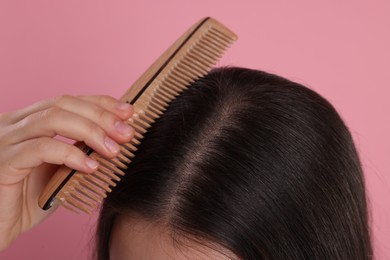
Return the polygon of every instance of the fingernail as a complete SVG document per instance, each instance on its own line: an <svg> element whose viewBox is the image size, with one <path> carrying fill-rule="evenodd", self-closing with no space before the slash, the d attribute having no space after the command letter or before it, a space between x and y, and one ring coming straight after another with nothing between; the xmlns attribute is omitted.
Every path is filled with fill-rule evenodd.
<svg viewBox="0 0 390 260"><path fill-rule="evenodd" d="M129 111L131 109L131 105L125 102L118 102L116 106L117 109L123 111Z"/></svg>
<svg viewBox="0 0 390 260"><path fill-rule="evenodd" d="M85 158L85 162L88 167L92 169L96 169L99 165L100 164L96 161L87 156Z"/></svg>
<svg viewBox="0 0 390 260"><path fill-rule="evenodd" d="M121 121L117 121L116 123L115 121L115 127L118 133L120 133L122 135L126 136L130 136L132 134L133 130L134 129L127 124Z"/></svg>
<svg viewBox="0 0 390 260"><path fill-rule="evenodd" d="M119 152L119 146L115 141L110 138L106 136L104 142L106 147L110 152L115 153Z"/></svg>

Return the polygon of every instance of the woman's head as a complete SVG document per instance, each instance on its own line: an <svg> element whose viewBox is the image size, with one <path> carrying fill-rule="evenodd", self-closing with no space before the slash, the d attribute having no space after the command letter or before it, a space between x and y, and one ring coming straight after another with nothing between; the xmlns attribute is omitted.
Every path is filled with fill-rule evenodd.
<svg viewBox="0 0 390 260"><path fill-rule="evenodd" d="M104 202L98 226L98 252L100 259L107 259L126 250L126 258L163 259L151 257L164 253L173 259L370 259L371 249L367 224L367 217L363 177L359 161L350 133L333 107L323 98L308 88L275 75L259 71L239 68L219 68L194 83L182 95L172 102L169 108L146 134L126 175Z"/></svg>

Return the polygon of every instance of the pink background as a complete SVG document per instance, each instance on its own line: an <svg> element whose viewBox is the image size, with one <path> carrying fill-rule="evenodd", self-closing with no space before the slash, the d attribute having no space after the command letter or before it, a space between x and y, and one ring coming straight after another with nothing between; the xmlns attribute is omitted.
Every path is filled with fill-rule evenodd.
<svg viewBox="0 0 390 260"><path fill-rule="evenodd" d="M390 71L390 1L339 1L264 1L154 1L87 1L73 0L61 1L39 0L32 1L0 0L0 111L10 111L30 104L39 100L62 94L109 94L118 98L131 84L173 41L193 23L204 16L213 16L231 28L239 35L240 39L226 54L220 64L250 67L276 73L307 85L327 98L338 110L350 128L358 148L366 175L372 213L372 227L377 259L390 259L390 157ZM44 223L18 239L10 249L0 254L0 259L88 259L96 218L73 214L61 209Z"/></svg>

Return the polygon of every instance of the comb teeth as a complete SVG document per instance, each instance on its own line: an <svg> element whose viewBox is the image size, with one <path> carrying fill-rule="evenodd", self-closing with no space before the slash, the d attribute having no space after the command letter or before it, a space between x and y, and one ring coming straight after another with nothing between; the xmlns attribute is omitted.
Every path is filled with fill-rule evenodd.
<svg viewBox="0 0 390 260"><path fill-rule="evenodd" d="M135 129L134 138L128 143L120 145L120 154L115 159L105 159L93 151L90 156L99 162L99 166L96 172L88 175L76 171L55 196L56 201L68 209L75 211L82 211L89 214L100 205L102 201L124 174L144 136L155 120L162 116L171 102L184 91L188 88L191 83L207 74L210 69L222 55L232 42L236 40L236 35L218 22L210 18L206 18L195 25L176 42L145 72L123 96L122 100L133 104L134 116L126 122Z"/></svg>

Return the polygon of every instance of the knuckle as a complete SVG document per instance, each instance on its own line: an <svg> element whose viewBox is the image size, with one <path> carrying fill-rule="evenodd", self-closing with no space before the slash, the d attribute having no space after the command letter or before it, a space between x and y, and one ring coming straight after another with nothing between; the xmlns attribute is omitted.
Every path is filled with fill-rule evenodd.
<svg viewBox="0 0 390 260"><path fill-rule="evenodd" d="M41 154L45 152L49 149L49 143L47 138L40 138L31 141L31 146L37 153Z"/></svg>
<svg viewBox="0 0 390 260"><path fill-rule="evenodd" d="M111 105L115 103L116 103L116 99L110 96L106 95L101 95L97 97L97 100L98 104L104 107L110 106Z"/></svg>
<svg viewBox="0 0 390 260"><path fill-rule="evenodd" d="M100 129L99 128L94 122L90 121L89 120L86 124L87 135L88 133L89 135L93 133L99 132Z"/></svg>
<svg viewBox="0 0 390 260"><path fill-rule="evenodd" d="M99 120L98 122L104 122L106 118L110 117L109 116L109 114L106 110L102 109L98 109L94 111L96 111L96 116L98 121Z"/></svg>
<svg viewBox="0 0 390 260"><path fill-rule="evenodd" d="M62 111L63 110L58 107L51 107L47 109L42 111L40 114L40 119L47 120L47 121L51 121L52 119L57 117L60 116L60 115Z"/></svg>
<svg viewBox="0 0 390 260"><path fill-rule="evenodd" d="M116 100L114 98L108 95L101 95L99 96L98 96L101 101L109 101Z"/></svg>
<svg viewBox="0 0 390 260"><path fill-rule="evenodd" d="M95 144L95 145L99 144L99 147L101 144L101 140L104 140L104 136L106 135L104 131L104 130L99 127L94 127L91 133L86 139L85 141L91 144Z"/></svg>
<svg viewBox="0 0 390 260"><path fill-rule="evenodd" d="M54 98L54 103L59 106L62 104L69 102L72 98L72 96L68 95L61 95Z"/></svg>
<svg viewBox="0 0 390 260"><path fill-rule="evenodd" d="M64 161L64 162L68 162L72 160L73 156L75 153L76 152L73 146L71 145L66 145L63 149L62 153L62 157Z"/></svg>

